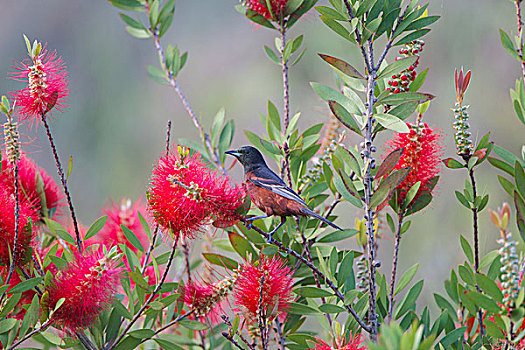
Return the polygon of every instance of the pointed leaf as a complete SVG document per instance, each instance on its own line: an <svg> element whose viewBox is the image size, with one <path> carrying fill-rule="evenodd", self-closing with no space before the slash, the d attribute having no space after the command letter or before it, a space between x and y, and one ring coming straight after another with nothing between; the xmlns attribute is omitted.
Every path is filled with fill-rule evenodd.
<svg viewBox="0 0 525 350"><path fill-rule="evenodd" d="M410 167L406 167L396 171L391 174L380 183L377 189L374 193L370 202L370 207L377 207L377 206L390 198L398 185L403 181L410 171Z"/></svg>
<svg viewBox="0 0 525 350"><path fill-rule="evenodd" d="M393 151L385 157L385 158L379 167L374 178L376 180L382 177L390 172L397 164L403 153L404 149L405 148L400 148Z"/></svg>
<svg viewBox="0 0 525 350"><path fill-rule="evenodd" d="M379 73L378 78L386 78L403 71L406 70L416 62L419 57L415 55L414 56L410 56L397 60L390 64L386 67Z"/></svg>
<svg viewBox="0 0 525 350"><path fill-rule="evenodd" d="M404 93L391 94L384 97L380 99L375 103L376 105L383 104L394 105L398 105L405 102L412 101L416 101L419 103L423 103L427 101L432 100L435 96L431 94L427 93L413 92L402 92Z"/></svg>
<svg viewBox="0 0 525 350"><path fill-rule="evenodd" d="M399 133L408 133L410 130L405 122L399 118L393 115L385 113L378 113L374 115L374 117L380 125L387 129L395 131Z"/></svg>
<svg viewBox="0 0 525 350"><path fill-rule="evenodd" d="M346 75L353 78L361 79L365 79L365 78L358 70L348 63L342 60L328 55L322 54L318 54L321 58L332 66Z"/></svg>
<svg viewBox="0 0 525 350"><path fill-rule="evenodd" d="M362 136L362 134L359 126L353 117L345 108L335 101L329 100L328 102L330 109L335 117L345 126L359 135Z"/></svg>

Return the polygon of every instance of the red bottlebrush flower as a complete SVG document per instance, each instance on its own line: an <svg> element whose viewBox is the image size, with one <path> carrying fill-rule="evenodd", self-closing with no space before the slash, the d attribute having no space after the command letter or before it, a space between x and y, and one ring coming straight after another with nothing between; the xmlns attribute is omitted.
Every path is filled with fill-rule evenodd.
<svg viewBox="0 0 525 350"><path fill-rule="evenodd" d="M268 7L266 0L245 0L244 2L248 9L253 11L264 17L269 20L277 20L282 19L285 15L285 11L288 0L269 0L271 7L271 13Z"/></svg>
<svg viewBox="0 0 525 350"><path fill-rule="evenodd" d="M361 334L357 334L353 337L351 331L347 341L346 336L335 338L333 340L333 347L329 346L326 342L316 337L316 343L315 347L310 349L319 350L365 350L368 348L363 345L363 340Z"/></svg>
<svg viewBox="0 0 525 350"><path fill-rule="evenodd" d="M206 317L213 324L217 324L219 319L219 314L221 310L221 303L227 296L231 290L234 280L228 277L223 280L213 283L198 283L190 280L182 289L182 293L185 304L195 311L195 316L200 317Z"/></svg>
<svg viewBox="0 0 525 350"><path fill-rule="evenodd" d="M398 200L401 205L407 193L414 184L420 181L421 185L415 199L425 193L429 193L432 189L432 184L431 179L435 177L439 172L444 146L442 142L443 135L436 129L431 129L426 123L419 127L408 124L410 131L409 133L396 133L393 139L387 142L387 153L399 148L405 148L402 155L394 169L395 170L401 169L407 167L411 168L408 174L404 180L397 188L399 195Z"/></svg>
<svg viewBox="0 0 525 350"><path fill-rule="evenodd" d="M147 195L149 208L155 219L164 229L169 230L178 238L180 234L185 238L193 238L195 232L199 232L203 226L212 222L230 222L231 218L237 216L236 212L244 203L245 194L241 187L230 185L228 177L219 175L207 167L201 159L199 153L189 154L189 151L179 148L179 155L171 153L166 157L161 157L155 166Z"/></svg>
<svg viewBox="0 0 525 350"><path fill-rule="evenodd" d="M20 118L21 121L29 120L31 123L38 122L43 114L52 115L52 108L62 112L67 106L64 100L69 94L66 68L61 57L57 56L56 51L50 52L44 47L39 54L32 58L25 59L21 62L16 62L14 67L15 71L11 73L11 79L29 83L24 89L10 93L16 99L16 103L19 108Z"/></svg>
<svg viewBox="0 0 525 350"><path fill-rule="evenodd" d="M292 292L292 272L291 268L287 266L284 260L277 256L270 258L263 256L254 263L247 262L240 268L239 275L234 290L234 295L235 303L244 314L249 321L255 321L257 318L257 311L261 308L268 318L273 318L286 311L293 297Z"/></svg>
<svg viewBox="0 0 525 350"><path fill-rule="evenodd" d="M130 199L122 199L119 204L112 203L109 207L103 209L103 214L108 216L108 220L100 232L96 236L96 241L100 242L108 246L112 246L118 244L126 244L129 248L135 252L139 251L127 239L122 229L121 225L123 225L132 231L136 236L144 248L148 250L149 244L149 240L146 232L145 231L139 218L138 212L144 213L146 212L145 207L140 201L136 201L133 205Z"/></svg>
<svg viewBox="0 0 525 350"><path fill-rule="evenodd" d="M7 266L10 264L10 257L12 254L16 231L15 230L15 204L16 206L15 196L8 191L2 186L0 186L0 265ZM29 218L35 223L38 218L36 213L29 203L20 198L19 209L19 234L17 244L17 265L23 264L28 259L29 249L32 243L32 229L29 228Z"/></svg>
<svg viewBox="0 0 525 350"><path fill-rule="evenodd" d="M55 280L48 289L49 296L47 302L48 308L53 309L61 298L66 299L53 315L53 319L56 324L72 330L77 330L89 327L99 316L102 311L110 304L119 282L120 269L115 267L115 263L111 256L106 258L100 249L94 252L89 252L88 255L76 254L74 262L70 263L55 276Z"/></svg>
<svg viewBox="0 0 525 350"><path fill-rule="evenodd" d="M40 217L52 217L58 212L59 214L64 202L64 195L54 180L44 169L40 168L28 157L22 153L18 165L19 171L18 175L21 192L21 197L33 207ZM13 169L8 163L8 159L2 159L2 170L0 173L0 183L3 187L8 189L10 193L14 194L15 190L14 181L14 174Z"/></svg>

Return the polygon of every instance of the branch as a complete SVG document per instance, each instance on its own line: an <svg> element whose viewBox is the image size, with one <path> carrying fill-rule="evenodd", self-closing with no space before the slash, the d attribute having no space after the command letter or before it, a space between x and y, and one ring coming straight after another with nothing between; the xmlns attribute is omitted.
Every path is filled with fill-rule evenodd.
<svg viewBox="0 0 525 350"><path fill-rule="evenodd" d="M394 251L392 271L390 289L390 297L388 317L388 321L390 322L392 318L394 298L394 293L396 276L396 272L398 259L398 255L401 236L401 229L404 217L402 213L398 215L398 225L395 240Z"/></svg>
<svg viewBox="0 0 525 350"><path fill-rule="evenodd" d="M108 350L114 349L123 338L133 325L137 321L148 306L154 299L164 283L171 267L176 250L178 242L178 236L174 241L172 246L170 255L167 263L166 268L160 281L153 292L131 321L120 335L111 346L106 349Z"/></svg>
<svg viewBox="0 0 525 350"><path fill-rule="evenodd" d="M212 146L210 137L203 129L201 124L199 120L190 105L188 101L182 92L176 79L171 71L167 69L165 60L165 56L163 48L160 42L159 29L155 28L152 33L156 49L161 61L163 71L167 74L169 84L174 88L178 95L183 105L187 112L190 116L195 126L199 132L204 142L205 146L212 157L214 162L219 169L220 167L225 175L227 170L221 165L220 157L217 150Z"/></svg>
<svg viewBox="0 0 525 350"><path fill-rule="evenodd" d="M521 9L520 7L522 0L516 0L515 2L516 8L517 22L518 36L521 36L523 21L522 23ZM523 44L524 43L520 42L517 49L518 55L520 56L521 60L522 75L524 80L524 85L525 83L525 61L523 55Z"/></svg>
<svg viewBox="0 0 525 350"><path fill-rule="evenodd" d="M244 336L237 331L236 332L234 335L240 336L238 337L247 345L250 350L255 350L255 346L248 341ZM229 316L227 316L223 314L221 317L225 323L229 326L230 330L231 330L233 326L232 325L228 317ZM228 335L230 334L228 333L227 333ZM230 339L228 338L227 338L228 340Z"/></svg>
<svg viewBox="0 0 525 350"><path fill-rule="evenodd" d="M192 310L187 313L178 317L178 318L170 322L164 326L155 331L155 332L151 337L145 338L141 341L141 344L151 339L155 336L160 333L179 322L186 318L194 313L194 310Z"/></svg>
<svg viewBox="0 0 525 350"><path fill-rule="evenodd" d="M11 350L16 348L17 347L25 341L32 337L34 335L40 332L49 326L52 321L53 320L47 320L42 326L38 328L36 328L21 339L16 342L10 347L6 350Z"/></svg>
<svg viewBox="0 0 525 350"><path fill-rule="evenodd" d="M41 119L45 127L47 135L57 168L57 171L61 181L67 200L68 205L73 223L76 236L77 247L80 253L82 253L82 240L80 236L77 220L71 198L68 188L66 180L62 167L51 132L48 124L45 117L45 114L41 114Z"/></svg>
<svg viewBox="0 0 525 350"><path fill-rule="evenodd" d="M345 307L355 319L361 327L361 328L370 333L371 329L363 321L352 307L351 305L346 305L344 296L330 279L321 272L314 264L310 262L301 255L293 250L289 248L284 247L282 243L276 240L271 236L267 233L252 224L251 228L263 236L269 243L274 245L278 247L282 251L288 254L293 256L297 259L301 261L307 266L315 273L322 277L327 285L332 289L334 293L345 305Z"/></svg>
<svg viewBox="0 0 525 350"><path fill-rule="evenodd" d="M391 49L396 32L404 18L408 9L409 4L407 6L401 15L398 17L396 25L392 31L389 37L386 45L384 50L380 56L376 66L374 67L376 71L379 69L389 50Z"/></svg>

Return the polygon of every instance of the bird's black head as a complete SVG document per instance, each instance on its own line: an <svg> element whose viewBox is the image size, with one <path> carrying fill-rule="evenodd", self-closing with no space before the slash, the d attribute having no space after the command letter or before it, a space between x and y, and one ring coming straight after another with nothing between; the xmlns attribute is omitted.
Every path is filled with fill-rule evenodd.
<svg viewBox="0 0 525 350"><path fill-rule="evenodd" d="M233 156L237 158L244 167L246 173L247 172L261 166L267 166L262 155L259 150L254 147L250 146L243 146L236 150L232 150L225 152L225 153Z"/></svg>

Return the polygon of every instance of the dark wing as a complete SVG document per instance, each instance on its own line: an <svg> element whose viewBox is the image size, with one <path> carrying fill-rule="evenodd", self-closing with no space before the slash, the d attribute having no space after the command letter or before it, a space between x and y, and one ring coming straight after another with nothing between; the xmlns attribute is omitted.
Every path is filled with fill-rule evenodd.
<svg viewBox="0 0 525 350"><path fill-rule="evenodd" d="M249 181L258 186L269 190L281 196L286 198L297 202L307 207L309 207L300 196L294 191L285 184L281 178L268 168L264 169L258 169L257 174L253 174L250 178Z"/></svg>

